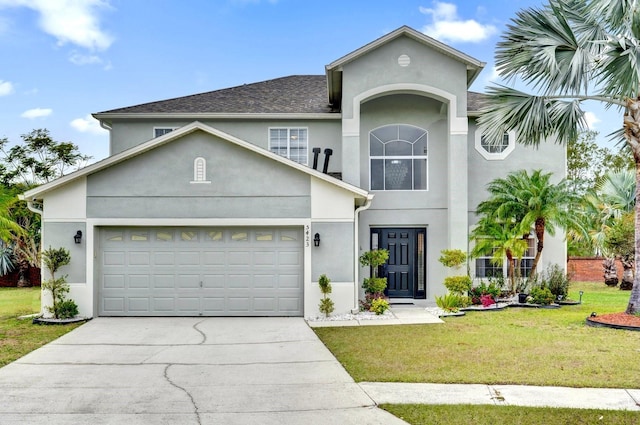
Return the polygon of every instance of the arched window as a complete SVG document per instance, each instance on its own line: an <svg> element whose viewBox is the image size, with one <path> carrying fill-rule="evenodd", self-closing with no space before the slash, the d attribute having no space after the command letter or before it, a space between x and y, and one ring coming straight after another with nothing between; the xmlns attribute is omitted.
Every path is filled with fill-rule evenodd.
<svg viewBox="0 0 640 425"><path fill-rule="evenodd" d="M427 190L428 144L428 132L421 128L404 124L386 125L373 130L369 134L370 164L370 190Z"/></svg>
<svg viewBox="0 0 640 425"><path fill-rule="evenodd" d="M197 157L194 161L193 169L194 175L192 183L209 183L211 182L206 180L206 160L201 157Z"/></svg>

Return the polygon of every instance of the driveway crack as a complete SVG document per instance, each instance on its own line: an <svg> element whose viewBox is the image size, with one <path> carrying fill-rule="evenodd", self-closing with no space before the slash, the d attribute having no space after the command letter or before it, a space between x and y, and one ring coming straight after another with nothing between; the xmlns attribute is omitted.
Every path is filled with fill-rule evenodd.
<svg viewBox="0 0 640 425"><path fill-rule="evenodd" d="M202 341L199 343L197 344L200 345L205 344L207 340L207 337L205 333L198 328L198 325L205 321L203 320L201 320L193 325L193 329L199 333L200 333L202 337Z"/></svg>
<svg viewBox="0 0 640 425"><path fill-rule="evenodd" d="M168 364L164 370L164 377L170 385L184 392L189 398L194 408L194 412L196 416L197 422L200 425L202 424L199 409L193 397L188 390L173 382L169 376L168 371L172 364Z"/></svg>

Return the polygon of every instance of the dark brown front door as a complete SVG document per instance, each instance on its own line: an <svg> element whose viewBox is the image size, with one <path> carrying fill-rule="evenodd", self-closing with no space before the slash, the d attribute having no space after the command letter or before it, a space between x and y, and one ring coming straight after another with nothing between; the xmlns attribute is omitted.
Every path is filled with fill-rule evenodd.
<svg viewBox="0 0 640 425"><path fill-rule="evenodd" d="M425 287L425 229L411 228L383 228L379 229L372 229L372 249L377 247L389 250L389 258L387 263L381 267L378 272L380 277L387 277L387 295L392 298L424 298L426 294Z"/></svg>

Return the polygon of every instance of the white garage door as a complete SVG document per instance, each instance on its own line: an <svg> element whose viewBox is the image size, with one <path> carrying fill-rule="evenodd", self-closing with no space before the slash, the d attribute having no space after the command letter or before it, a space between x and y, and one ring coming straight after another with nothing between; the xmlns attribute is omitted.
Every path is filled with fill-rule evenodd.
<svg viewBox="0 0 640 425"><path fill-rule="evenodd" d="M99 316L303 316L303 237L301 228L173 228L169 227L145 228L106 228L100 228L100 281L98 294Z"/></svg>

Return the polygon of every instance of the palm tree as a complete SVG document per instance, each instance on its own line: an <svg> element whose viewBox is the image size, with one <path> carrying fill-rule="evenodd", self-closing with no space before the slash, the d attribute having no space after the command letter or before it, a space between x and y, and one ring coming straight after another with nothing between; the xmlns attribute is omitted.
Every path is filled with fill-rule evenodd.
<svg viewBox="0 0 640 425"><path fill-rule="evenodd" d="M636 166L636 179L640 181L640 72L638 47L640 43L640 19L638 0L548 0L544 7L524 9L517 13L496 47L496 65L500 75L508 80L518 79L536 91L534 95L502 85L488 88L488 99L480 120L481 128L487 140L499 143L505 131L515 130L521 143L537 145L553 136L558 143L566 144L587 128L583 106L585 101L591 100L625 110L620 132L634 158ZM640 204L636 200L635 225L635 272L634 285L626 311L630 313L640 313ZM635 198L640 199L640 184L636 184Z"/></svg>
<svg viewBox="0 0 640 425"><path fill-rule="evenodd" d="M490 195L488 199L479 204L477 210L501 222L507 222L512 221L518 225L519 234L526 238L533 226L537 242L536 253L531 269L530 276L535 274L544 246L544 239L545 231L554 236L556 227L566 228L573 220L573 216L570 212L570 206L574 204L576 200L569 190L569 182L563 179L556 184L551 182L552 173L544 173L540 170L535 170L530 174L525 170L521 170L510 173L504 178L495 179L488 184L487 189Z"/></svg>
<svg viewBox="0 0 640 425"><path fill-rule="evenodd" d="M511 292L515 293L516 286L514 260L522 257L528 248L528 242L518 230L517 222L499 222L489 215L483 215L469 237L476 242L470 256L475 258L489 254L492 256L492 263L502 265L506 256L507 260L507 270L510 287Z"/></svg>

